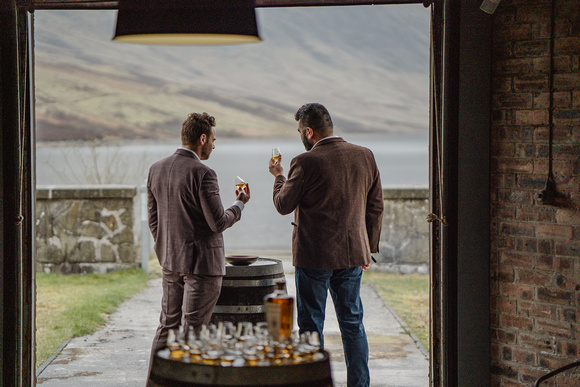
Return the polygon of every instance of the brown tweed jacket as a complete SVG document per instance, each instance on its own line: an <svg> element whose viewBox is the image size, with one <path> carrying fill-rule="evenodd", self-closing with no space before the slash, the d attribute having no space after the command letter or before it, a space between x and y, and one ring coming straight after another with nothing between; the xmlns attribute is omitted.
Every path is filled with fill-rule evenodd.
<svg viewBox="0 0 580 387"><path fill-rule="evenodd" d="M294 211L294 228L292 237L293 263L296 267L316 269L341 269L364 265L371 262L371 252L378 252L384 205L379 171L372 153L369 149L349 143L340 138L328 138L320 142L311 150L299 155L292 160L287 181L282 175L275 178L273 197L275 206L279 213L286 214Z"/></svg>
<svg viewBox="0 0 580 387"><path fill-rule="evenodd" d="M207 275L225 275L225 253L222 232L240 219L242 210L235 205L225 210L221 201L216 173L202 162L192 153L178 148L173 155L157 162L150 167L147 185L148 199L149 226L155 242L155 250L161 266L168 270L181 273Z"/></svg>

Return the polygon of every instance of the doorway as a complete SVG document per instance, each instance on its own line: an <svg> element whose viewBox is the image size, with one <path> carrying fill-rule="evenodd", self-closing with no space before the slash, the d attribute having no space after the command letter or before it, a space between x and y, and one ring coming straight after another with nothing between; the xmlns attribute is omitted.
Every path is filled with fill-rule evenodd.
<svg viewBox="0 0 580 387"><path fill-rule="evenodd" d="M469 93L475 83L485 88L489 66L485 65L485 58L489 59L489 51L475 52L464 44L470 40L484 45L489 33L489 21L475 16L477 8L474 4L461 5L444 2L434 17L435 26L432 32L438 45L435 61L441 65L434 74L440 77L436 82L444 86L431 105L432 115L443 127L454 130L440 133L439 151L444 155L442 161L432 159L432 164L440 165L444 175L434 174L432 178L448 184L449 191L443 193L447 219L457 228L444 230L440 227L432 232L433 240L443 239L449 249L434 250L434 254L446 257L446 261L439 260L441 278L432 287L438 289L439 298L435 298L436 320L445 323L433 329L432 337L447 338L433 344L440 359L435 365L443 372L432 371L432 378L441 376L447 380L461 379L461 375L472 370L474 366L459 367L459 363L481 359L484 364L489 355L458 356L458 352L470 353L490 349L484 345L489 332L483 335L479 344L468 339L470 322L457 318L457 309L488 302L487 293L476 293L476 299L469 297L460 285L472 278L482 279L488 276L484 266L489 264L485 251L490 247L483 232L471 239L469 233L459 235L458 229L476 231L472 223L466 227L457 225L474 219L458 216L474 211L465 207L469 202L460 203L457 199L470 193L458 186L457 176L469 176L469 170L457 168L460 161L470 157L474 160L482 153L470 153L459 145L468 145L467 134L459 131L460 125L475 123L473 127L485 129L490 117L478 119L465 111L470 106L454 103L465 97L473 97ZM30 2L3 4L2 17L6 32L2 37L2 95L3 99L2 128L2 166L3 188L2 219L14 219L14 223L6 221L2 236L3 257L16 256L18 260L3 260L2 271L3 331L3 378L24 381L21 385L31 385L31 350L33 342L33 288L33 225L25 220L33 218L32 182L33 146L30 95L30 77L25 64L29 41L26 37L30 23L26 7L32 8ZM480 254L465 262L459 262L456 257L467 244L473 249L473 239L481 248ZM459 81L476 72L468 71L470 67L485 70L473 78L469 88L461 88ZM489 108L483 90L472 103L476 106ZM467 27L482 26L475 35L468 36ZM485 283L478 283L475 290L486 289ZM475 224L488 226L480 216ZM472 307L479 316L485 308ZM438 189L437 184L431 184L432 196ZM476 160L475 169L487 162ZM479 54L483 57L484 62L475 63ZM485 111L475 109L476 113L485 115ZM484 327L478 327L477 332L485 332ZM469 271L461 271L463 263ZM459 61L459 52L466 55ZM459 72L450 71L454 65ZM478 208L475 213L486 212ZM432 146L438 140L433 137ZM448 103L437 105L441 100ZM5 128L19 128L11 131ZM483 189L478 192L490 192Z"/></svg>

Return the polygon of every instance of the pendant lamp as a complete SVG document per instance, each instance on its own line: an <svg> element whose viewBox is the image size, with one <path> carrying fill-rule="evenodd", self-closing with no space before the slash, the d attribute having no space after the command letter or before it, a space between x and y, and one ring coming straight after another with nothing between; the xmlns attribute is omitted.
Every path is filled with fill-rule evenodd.
<svg viewBox="0 0 580 387"><path fill-rule="evenodd" d="M113 40L122 42L148 44L173 45L220 45L256 42L260 41L256 20L254 0L119 0L116 30Z"/></svg>

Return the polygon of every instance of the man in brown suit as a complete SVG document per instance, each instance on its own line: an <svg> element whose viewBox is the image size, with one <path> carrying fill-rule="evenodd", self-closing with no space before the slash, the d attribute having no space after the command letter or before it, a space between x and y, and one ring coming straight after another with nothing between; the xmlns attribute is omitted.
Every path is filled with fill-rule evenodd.
<svg viewBox="0 0 580 387"><path fill-rule="evenodd" d="M362 273L371 266L371 253L377 252L382 222L383 206L382 188L378 169L373 154L369 149L348 143L341 138L333 135L333 126L331 118L325 107L312 102L301 107L295 116L302 141L307 151L292 159L287 180L279 162L270 161L269 170L275 177L273 196L274 204L279 213L284 215L294 211L292 245L297 295L298 325L301 333L308 331L318 331L322 345L326 300L329 289L333 300L341 332L347 368L347 386L369 386L370 380L368 365L368 344L363 323L363 308L360 296L360 284Z"/></svg>
<svg viewBox="0 0 580 387"><path fill-rule="evenodd" d="M149 226L155 242L155 251L163 271L163 294L160 321L152 346L152 354L165 347L168 331L183 325L186 333L189 326L193 326L196 331L200 330L202 325L209 323L213 309L220 295L222 279L225 274L225 256L222 232L240 219L244 205L250 198L249 188L245 191L236 191L237 198L232 206L224 210L219 193L217 174L200 161L208 159L213 149L216 138L215 119L206 113L191 113L183 124L181 133L182 147L178 148L173 155L155 163L150 167L147 185L148 199Z"/></svg>

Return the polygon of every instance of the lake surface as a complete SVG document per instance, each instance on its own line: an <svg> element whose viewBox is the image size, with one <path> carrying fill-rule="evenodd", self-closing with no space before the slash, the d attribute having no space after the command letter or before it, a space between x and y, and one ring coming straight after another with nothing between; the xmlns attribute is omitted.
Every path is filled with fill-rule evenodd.
<svg viewBox="0 0 580 387"><path fill-rule="evenodd" d="M268 171L268 162L272 147L279 146L282 153L282 164L287 174L291 159L305 150L297 134L295 138L277 138L243 139L220 138L218 133L218 140L209 160L204 162L217 172L222 200L226 208L235 200L233 178L238 175L248 182L251 190L251 199L245 209L239 222L224 232L227 254L254 253L273 251L290 251L293 215L279 215L272 204L272 190L274 178ZM106 183L137 185L145 185L148 168L154 162L172 154L180 144L177 140L173 142L161 141L146 141L119 143L103 146L83 143L54 145L39 143L36 150L37 185L76 185ZM343 135L347 141L367 147L373 151L379 167L383 186L396 185L428 185L428 133L423 133L376 136Z"/></svg>

